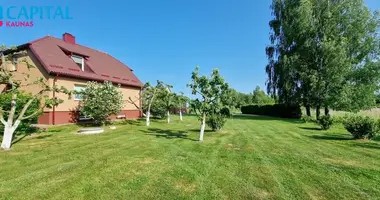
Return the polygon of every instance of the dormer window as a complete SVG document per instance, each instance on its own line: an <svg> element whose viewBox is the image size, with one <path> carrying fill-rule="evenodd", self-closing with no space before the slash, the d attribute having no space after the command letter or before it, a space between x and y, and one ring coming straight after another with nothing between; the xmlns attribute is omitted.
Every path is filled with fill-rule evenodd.
<svg viewBox="0 0 380 200"><path fill-rule="evenodd" d="M84 70L84 57L77 55L72 55L71 57L76 64L80 67L83 72Z"/></svg>

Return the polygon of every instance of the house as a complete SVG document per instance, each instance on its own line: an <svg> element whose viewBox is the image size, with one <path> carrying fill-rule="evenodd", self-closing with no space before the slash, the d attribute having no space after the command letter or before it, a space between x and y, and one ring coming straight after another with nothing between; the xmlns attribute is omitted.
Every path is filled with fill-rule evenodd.
<svg viewBox="0 0 380 200"><path fill-rule="evenodd" d="M13 61L7 61L6 66L10 70L15 71L15 76L21 78L26 73L30 74L30 79L35 80L36 78L43 77L49 85L63 86L70 90L78 91L83 89L88 81L99 81L97 82L109 81L122 85L120 89L123 95L124 100L131 99L136 100L136 104L141 107L140 95L143 84L134 74L133 70L115 58L108 54L94 49L77 44L74 36L66 32L61 39L49 36L44 37L19 46L18 49L26 50L26 53L13 58ZM51 109L46 108L38 120L38 124L64 124L77 122L79 118L79 114L77 108L81 99L80 95L75 95L70 99L64 94L51 92L47 94L51 97L56 97L64 100L63 103ZM143 115L135 106L125 101L124 108L118 116L113 116L113 118L121 117L130 118L137 118ZM23 90L33 94L37 93L40 89L35 86L24 86ZM28 69L27 64L19 61L25 59L35 67ZM4 90L6 86L0 86L0 91Z"/></svg>

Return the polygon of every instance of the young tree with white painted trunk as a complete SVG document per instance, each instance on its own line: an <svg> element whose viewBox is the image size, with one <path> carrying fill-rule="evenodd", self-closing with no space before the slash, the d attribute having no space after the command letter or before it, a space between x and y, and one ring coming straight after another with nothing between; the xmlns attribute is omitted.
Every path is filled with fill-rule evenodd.
<svg viewBox="0 0 380 200"><path fill-rule="evenodd" d="M170 85L167 85L163 84L162 88L164 89L160 90L160 93L158 97L163 103L163 105L165 109L167 117L167 123L170 123L171 120L170 115L170 110L171 110L175 107L176 99L176 94L171 91L171 87L172 88L174 87Z"/></svg>
<svg viewBox="0 0 380 200"><path fill-rule="evenodd" d="M154 101L156 97L163 88L165 88L165 84L161 81L157 80L157 84L153 87L154 86L151 86L149 82L145 84L144 88L143 99L146 102L144 102L146 105L146 109L145 107L146 112L145 117L146 115L146 126L150 126L151 108Z"/></svg>
<svg viewBox="0 0 380 200"><path fill-rule="evenodd" d="M211 76L212 77L202 76L199 75L199 67L197 66L195 70L192 74L192 82L188 85L192 90L192 95L198 95L202 98L198 98L193 101L192 107L196 113L201 115L201 125L200 136L199 141L202 142L203 140L206 123L206 116L216 110L220 110L223 106L223 100L226 95L229 91L229 87L220 74L218 69L213 69Z"/></svg>
<svg viewBox="0 0 380 200"><path fill-rule="evenodd" d="M126 101L126 102L131 104L137 108L142 114L145 118L146 117L146 113L144 111L144 101L145 101L149 100L150 96L145 94L150 93L151 89L151 86L149 82L147 82L143 87L141 91L141 95L137 96L133 97L135 98L129 97Z"/></svg>
<svg viewBox="0 0 380 200"><path fill-rule="evenodd" d="M189 100L189 98L185 96L183 92L180 92L176 97L176 102L178 110L179 108L180 121L183 121L182 112L183 109L186 108L186 105Z"/></svg>
<svg viewBox="0 0 380 200"><path fill-rule="evenodd" d="M142 114L146 119L146 126L150 126L150 121L152 106L156 105L156 101L158 97L166 87L166 85L161 81L157 81L157 85L153 86L148 82L144 85L141 91L141 96L132 98L133 97L129 97L126 101L134 106L139 110L143 113ZM139 102L141 102L141 106L140 104Z"/></svg>
<svg viewBox="0 0 380 200"><path fill-rule="evenodd" d="M42 112L45 107L53 107L63 102L63 100L55 98L51 98L45 93L53 91L57 93L65 93L70 96L72 93L65 88L58 88L57 86L51 87L42 77L35 80L30 80L30 74L24 73L24 78L22 81L14 77L17 71L8 69L6 64L10 61L15 62L15 58L21 55L25 55L26 51L15 48L5 48L3 45L0 49L1 62L0 71L0 85L4 85L7 87L0 94L7 94L11 95L10 106L10 110L4 110L0 106L0 121L4 126L4 133L1 148L7 150L11 148L12 139L13 139L15 131L22 121L34 117ZM23 105L18 105L19 101L18 100L22 88L28 86L34 86L41 89L35 94ZM27 110L35 100L42 102L39 109L32 114L26 115ZM35 67L28 63L26 59L24 59L16 62L24 62L29 69ZM22 110L18 113L16 113L17 107L22 107Z"/></svg>

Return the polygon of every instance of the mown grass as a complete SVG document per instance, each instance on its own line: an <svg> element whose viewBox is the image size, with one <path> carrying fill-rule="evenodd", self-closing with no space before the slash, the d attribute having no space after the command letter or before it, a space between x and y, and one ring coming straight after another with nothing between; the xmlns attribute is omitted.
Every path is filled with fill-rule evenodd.
<svg viewBox="0 0 380 200"><path fill-rule="evenodd" d="M103 135L74 135L78 127L74 126L67 126L51 128L47 132L26 137L16 143L10 151L0 151L0 199L7 199L376 199L380 197L380 143L375 141L351 140L349 134L339 125L328 131L315 130L315 124L303 124L293 120L282 120L274 118L251 116L237 116L228 121L224 129L217 133L206 132L204 144L197 143L199 122L195 117L186 117L183 122L175 120L169 125L162 121L154 121L148 129L143 122L119 125L116 130L107 130Z"/></svg>

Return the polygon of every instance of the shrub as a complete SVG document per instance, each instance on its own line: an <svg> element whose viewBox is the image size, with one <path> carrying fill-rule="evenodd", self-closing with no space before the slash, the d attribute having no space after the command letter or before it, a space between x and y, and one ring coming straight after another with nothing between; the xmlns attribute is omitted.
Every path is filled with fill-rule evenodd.
<svg viewBox="0 0 380 200"><path fill-rule="evenodd" d="M38 117L41 115L35 115L34 117L24 120L22 120L18 128L16 129L15 134L26 134L31 133L37 131L37 127L33 127L30 125L37 123ZM17 117L21 111L24 105L30 100L32 96L31 95L26 93L20 92L18 95L17 100L16 102L18 106L16 106L15 116ZM3 109L4 110L9 111L11 107L11 93L0 94L0 105ZM25 114L25 116L26 116L30 115L39 110L40 106L40 102L36 98L29 107ZM0 123L0 135L3 135L4 127L2 123ZM4 115L5 120L7 120L8 114L6 111L3 115Z"/></svg>
<svg viewBox="0 0 380 200"><path fill-rule="evenodd" d="M345 129L353 135L354 139L364 139L362 138L370 139L374 138L379 132L379 122L374 119L367 116L366 117L362 116L354 115L352 116L348 116L345 118L344 125Z"/></svg>
<svg viewBox="0 0 380 200"><path fill-rule="evenodd" d="M220 112L221 115L228 118L232 116L230 109L227 107L225 107L221 109Z"/></svg>
<svg viewBox="0 0 380 200"><path fill-rule="evenodd" d="M256 105L242 106L241 110L243 114L252 114L270 116L274 117L289 118L297 118L297 119L301 118L302 114L301 109L299 105L289 105L279 104L275 104L273 105Z"/></svg>
<svg viewBox="0 0 380 200"><path fill-rule="evenodd" d="M333 121L331 117L329 116L331 115L323 115L325 116L321 116L317 122L321 127L324 130L328 130L333 123Z"/></svg>
<svg viewBox="0 0 380 200"><path fill-rule="evenodd" d="M226 119L223 115L219 114L212 114L208 116L207 115L206 122L207 126L208 126L214 131L221 130L224 125L226 121Z"/></svg>
<svg viewBox="0 0 380 200"><path fill-rule="evenodd" d="M332 116L333 123L335 124L344 123L345 119L343 116Z"/></svg>
<svg viewBox="0 0 380 200"><path fill-rule="evenodd" d="M316 121L313 117L309 116L302 116L301 119L304 123L312 122L316 122Z"/></svg>
<svg viewBox="0 0 380 200"><path fill-rule="evenodd" d="M119 86L115 86L110 82L107 81L102 84L95 82L88 82L87 87L80 93L83 99L80 106L80 111L89 117L93 118L95 125L103 125L107 120L109 116L113 114L117 115L123 107L123 96L120 90L119 91Z"/></svg>

